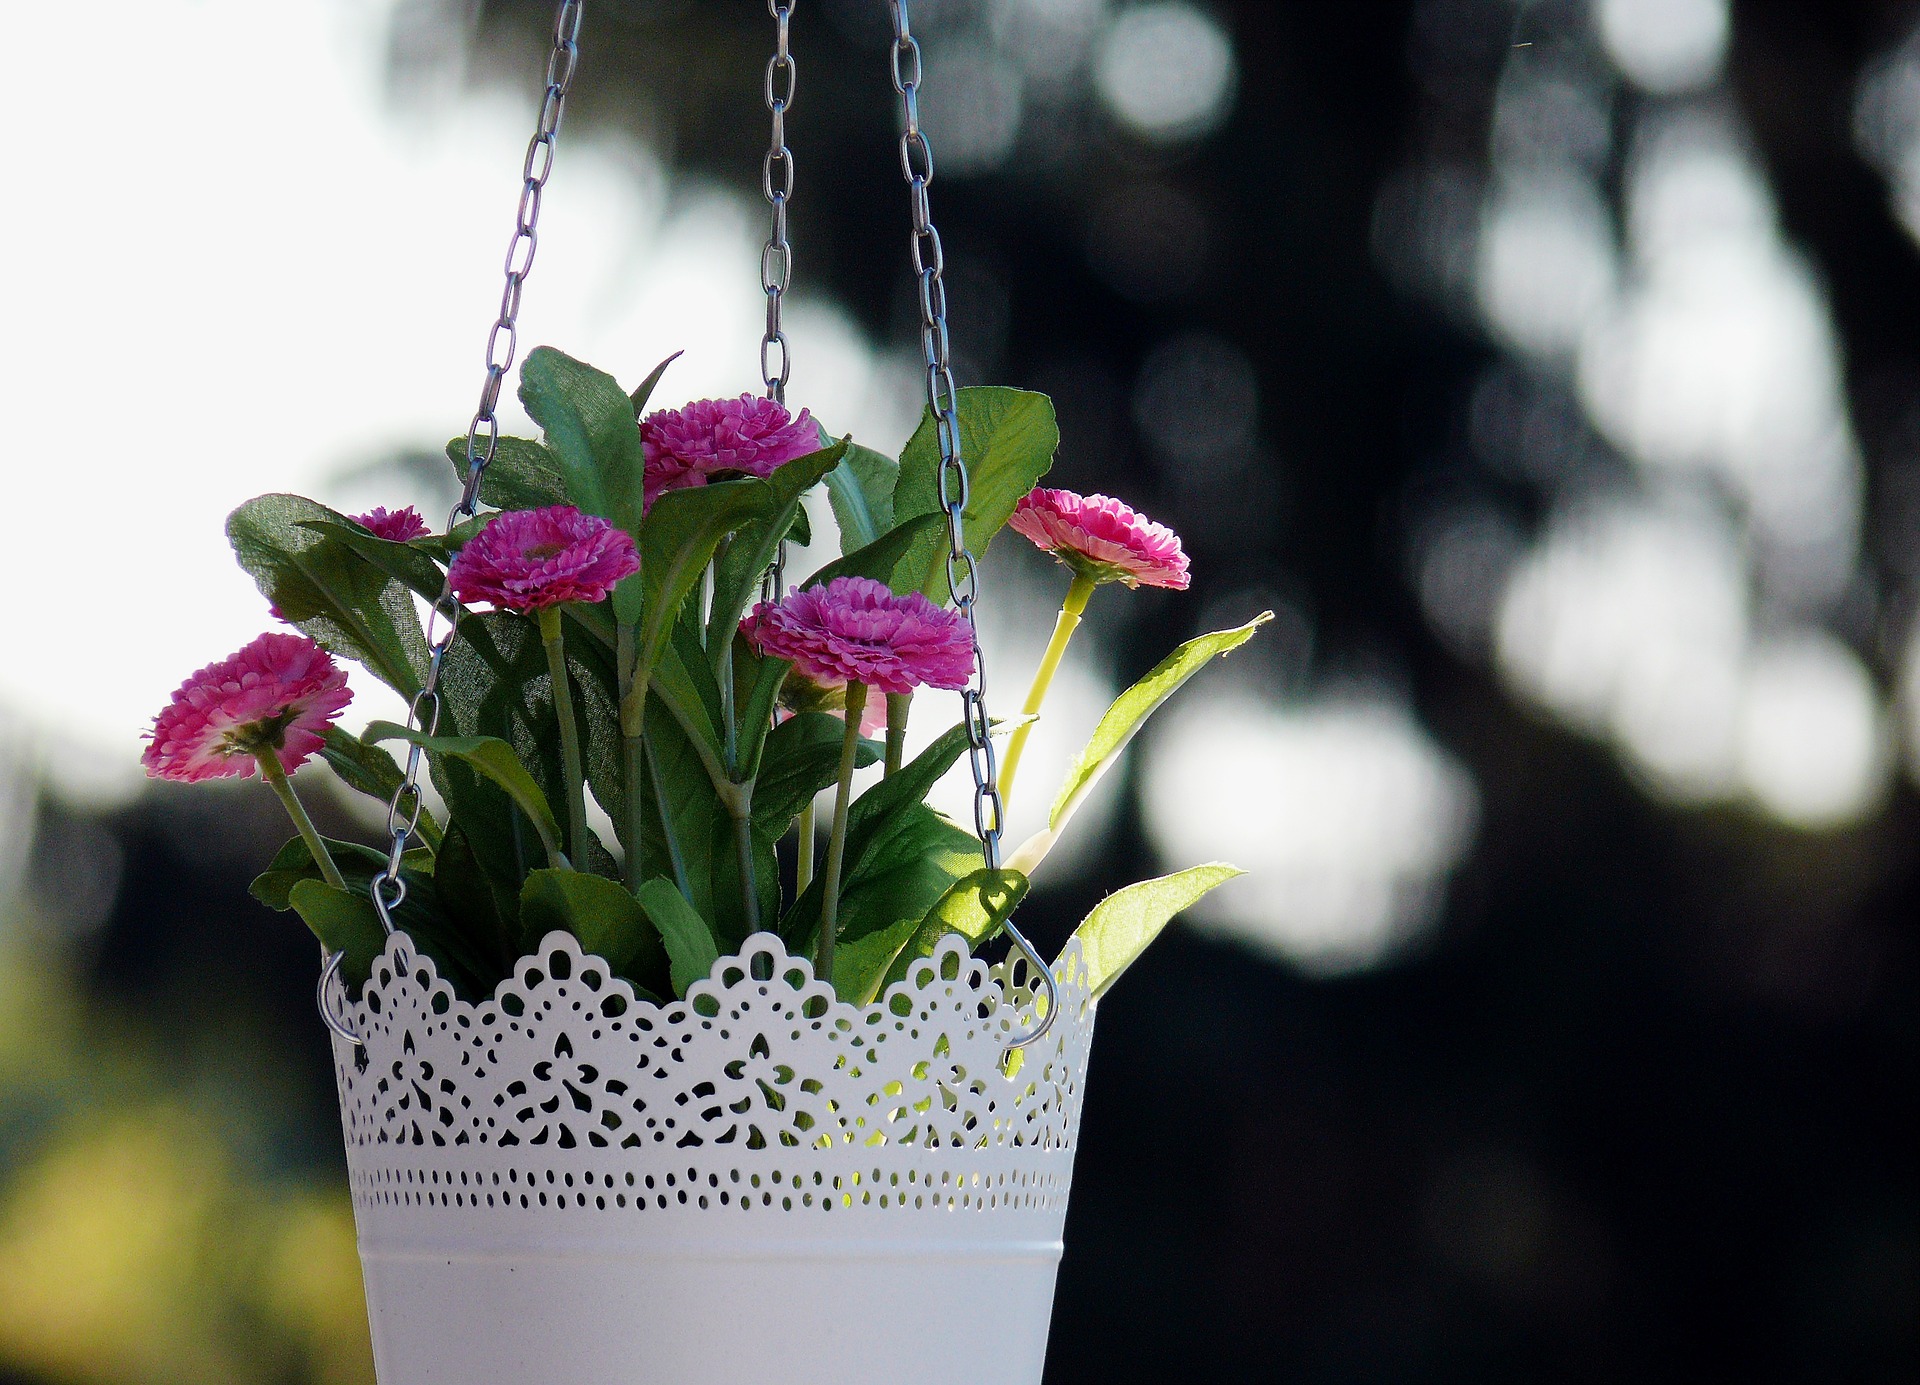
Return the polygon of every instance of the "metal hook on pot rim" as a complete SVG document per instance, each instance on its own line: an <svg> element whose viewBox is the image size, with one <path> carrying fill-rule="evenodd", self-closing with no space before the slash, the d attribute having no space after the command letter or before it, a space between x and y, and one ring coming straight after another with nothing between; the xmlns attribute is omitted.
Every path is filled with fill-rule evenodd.
<svg viewBox="0 0 1920 1385"><path fill-rule="evenodd" d="M340 971L345 958L344 952L336 951L325 954L315 993L316 1005L326 1027L332 1032L355 1046L364 1046L361 1037L347 1022L345 1016L346 995L344 982L340 978ZM339 982L341 999L338 1004L330 1003L329 985Z"/></svg>
<svg viewBox="0 0 1920 1385"><path fill-rule="evenodd" d="M1046 992L1046 1003L1037 1023L1029 1032L1009 1040L1007 1048L1007 1056L1038 1041L1048 1033L1053 1025L1060 1006L1060 992L1058 982L1051 969L1033 945L1009 920L1003 926L1008 936L1043 981Z"/></svg>

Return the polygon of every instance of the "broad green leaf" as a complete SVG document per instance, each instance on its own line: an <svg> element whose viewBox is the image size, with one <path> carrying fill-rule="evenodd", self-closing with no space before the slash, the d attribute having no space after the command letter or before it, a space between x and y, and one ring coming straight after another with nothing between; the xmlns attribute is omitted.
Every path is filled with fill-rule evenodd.
<svg viewBox="0 0 1920 1385"><path fill-rule="evenodd" d="M307 520L301 522L301 527L337 540L368 562L430 602L439 598L445 586L445 574L432 558L409 543L383 540L352 521Z"/></svg>
<svg viewBox="0 0 1920 1385"><path fill-rule="evenodd" d="M298 882L290 892L290 904L328 951L345 953L340 974L351 990L362 986L370 974L372 965L385 946L386 936L370 898L336 888L317 878Z"/></svg>
<svg viewBox="0 0 1920 1385"><path fill-rule="evenodd" d="M823 567L809 579L809 586L824 585L842 576L862 576L885 582L898 594L903 595L919 590L920 577L933 559L946 551L946 520L942 512L914 517L885 532L868 545Z"/></svg>
<svg viewBox="0 0 1920 1385"><path fill-rule="evenodd" d="M870 847L847 876L839 913L839 940L843 943L857 939L906 915L918 916L934 906L954 883L984 866L981 849L975 835L922 803L906 809L884 839Z"/></svg>
<svg viewBox="0 0 1920 1385"><path fill-rule="evenodd" d="M382 802L390 803L403 782L402 768L387 751L365 743L336 725L325 729L321 755L340 780L350 788ZM437 850L442 840L441 830L430 812L422 809L417 826L418 837L430 850Z"/></svg>
<svg viewBox="0 0 1920 1385"><path fill-rule="evenodd" d="M716 792L724 793L731 782L725 764L717 689L711 691L711 679L703 658L687 659L678 645L671 643L663 649L652 671L651 690L682 730L712 780Z"/></svg>
<svg viewBox="0 0 1920 1385"><path fill-rule="evenodd" d="M740 843L737 829L731 817L724 814L714 821L715 837L711 847L711 911L705 915L713 938L724 948L731 950L743 945L751 932L771 930L777 923L780 901L778 864L774 836L754 832L748 823L747 844L752 860L755 912L749 915L741 875Z"/></svg>
<svg viewBox="0 0 1920 1385"><path fill-rule="evenodd" d="M660 362L630 394L630 403L637 420L643 415L654 390L666 371L684 352L676 351Z"/></svg>
<svg viewBox="0 0 1920 1385"><path fill-rule="evenodd" d="M709 657L717 675L749 600L758 592L763 574L773 562L778 545L792 525L804 493L839 464L849 444L842 440L820 451L782 464L765 479L769 494L765 510L743 526L731 538L717 562L706 640Z"/></svg>
<svg viewBox="0 0 1920 1385"><path fill-rule="evenodd" d="M772 728L772 715L782 686L791 666L787 661L762 656L751 650L744 638L736 635L734 641L735 702L737 727L737 744L733 760L733 777L738 783L757 779L765 741Z"/></svg>
<svg viewBox="0 0 1920 1385"><path fill-rule="evenodd" d="M840 943L835 950L833 983L839 999L862 1006L872 1003L895 959L920 925L920 918L908 917L853 941Z"/></svg>
<svg viewBox="0 0 1920 1385"><path fill-rule="evenodd" d="M792 519L787 532L787 539L789 543L802 547L810 547L812 540L811 523L807 509L803 505L795 507Z"/></svg>
<svg viewBox="0 0 1920 1385"><path fill-rule="evenodd" d="M754 786L752 809L756 830L776 836L785 831L795 816L820 792L836 783L845 727L844 719L825 712L800 712L784 719L767 734ZM863 738L856 749L856 766L863 768L879 761L884 751L880 743Z"/></svg>
<svg viewBox="0 0 1920 1385"><path fill-rule="evenodd" d="M519 396L529 415L540 425L572 503L585 512L604 517L620 528L635 533L641 521L644 468L642 442L631 398L610 375L548 346L534 348L522 368Z"/></svg>
<svg viewBox="0 0 1920 1385"><path fill-rule="evenodd" d="M270 494L246 502L229 516L226 530L239 562L285 619L331 652L357 661L405 697L412 698L421 686L427 659L427 646L409 593L402 585L337 539L304 527L304 521L345 522L345 517L312 501L294 495Z"/></svg>
<svg viewBox="0 0 1920 1385"><path fill-rule="evenodd" d="M660 934L670 961L671 983L676 996L684 997L690 985L709 976L720 955L713 937L705 922L669 880L657 878L644 881L637 892L638 902Z"/></svg>
<svg viewBox="0 0 1920 1385"><path fill-rule="evenodd" d="M1060 440L1053 405L1045 395L1002 387L975 387L959 390L957 404L962 457L968 469L969 499L964 515L966 541L973 554L983 555L1018 503L1050 468ZM939 495L940 460L934 420L929 410L903 452L894 497L894 520L942 511ZM949 597L945 566L937 552L921 572L917 588L939 603Z"/></svg>
<svg viewBox="0 0 1920 1385"><path fill-rule="evenodd" d="M428 735L391 722L375 721L368 726L363 739L372 744L399 739L432 753L456 759L476 769L506 792L532 823L539 834L551 865L563 864L559 830L544 792L515 755L512 746L497 737L481 735Z"/></svg>
<svg viewBox="0 0 1920 1385"><path fill-rule="evenodd" d="M1066 775L1050 811L1048 827L1021 845L1007 865L1032 873L1095 786L1116 761L1146 720L1212 658L1223 656L1247 642L1261 626L1272 619L1272 612L1264 612L1243 626L1201 636L1182 645L1113 702Z"/></svg>
<svg viewBox="0 0 1920 1385"><path fill-rule="evenodd" d="M534 622L510 612L485 612L465 616L444 664L440 685L445 709L438 729L446 734L494 736L509 743L550 804L565 799L559 771L558 725L553 706L548 663ZM534 828L500 787L460 760L433 756L433 777L454 817L459 820L489 878L515 908L526 870L545 863ZM611 654L594 640L577 636L570 620L565 649L579 734L589 780L602 804L618 815L624 802ZM613 862L595 838L587 844L591 859L573 864L595 873L609 873Z"/></svg>
<svg viewBox="0 0 1920 1385"><path fill-rule="evenodd" d="M638 530L641 558L639 610L634 609L629 584L623 583L614 596L616 618L638 626L636 657L642 671L653 668L689 593L694 590L721 540L766 512L774 493L766 481L749 478L667 492L657 498Z"/></svg>
<svg viewBox="0 0 1920 1385"><path fill-rule="evenodd" d="M827 477L829 498L841 535L841 553L848 554L871 544L894 527L894 495L901 464L881 453L858 445L849 445L842 465Z"/></svg>
<svg viewBox="0 0 1920 1385"><path fill-rule="evenodd" d="M713 853L717 842L727 851L726 832L727 815L709 772L679 723L656 693L647 699L646 725L645 796L643 803L642 876L684 876L687 896L701 915L712 915Z"/></svg>
<svg viewBox="0 0 1920 1385"><path fill-rule="evenodd" d="M564 931L575 937L586 951L605 960L615 974L636 984L648 999L658 999L670 985L668 956L659 933L636 899L615 881L563 868L551 868L529 872L520 900L520 915L525 934L525 947L529 952L549 931Z"/></svg>
<svg viewBox="0 0 1920 1385"><path fill-rule="evenodd" d="M980 868L954 883L931 907L899 951L885 975L885 985L904 979L914 962L931 955L941 939L949 933L959 933L974 948L996 935L1029 890L1028 878L1015 871Z"/></svg>
<svg viewBox="0 0 1920 1385"><path fill-rule="evenodd" d="M1081 942L1092 995L1097 999L1134 962L1174 916L1187 909L1215 887L1245 873L1231 864L1211 863L1129 886L1101 900L1073 934Z"/></svg>
<svg viewBox="0 0 1920 1385"><path fill-rule="evenodd" d="M571 502L559 461L549 449L534 440L503 436L497 440L494 457L483 472L479 498L486 504L502 510L534 509ZM448 442L445 450L458 480L464 485L467 473L466 439L463 435Z"/></svg>

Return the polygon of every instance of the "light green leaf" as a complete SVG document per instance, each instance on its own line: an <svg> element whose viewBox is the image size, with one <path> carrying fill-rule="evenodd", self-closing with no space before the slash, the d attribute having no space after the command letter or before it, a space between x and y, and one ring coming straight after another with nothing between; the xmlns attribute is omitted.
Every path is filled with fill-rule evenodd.
<svg viewBox="0 0 1920 1385"><path fill-rule="evenodd" d="M983 555L1018 503L1050 468L1060 441L1053 405L1045 395L1002 387L974 387L959 390L957 404L962 456L968 470L969 500L964 514L967 546L975 555ZM934 420L929 410L903 452L894 497L895 521L942 510L939 494L940 459ZM917 588L939 603L949 597L945 566L937 551L921 572Z"/></svg>
<svg viewBox="0 0 1920 1385"><path fill-rule="evenodd" d="M1097 999L1134 962L1174 916L1187 909L1215 887L1245 873L1229 864L1212 863L1131 885L1107 897L1087 916L1073 936L1081 942L1092 995Z"/></svg>
<svg viewBox="0 0 1920 1385"><path fill-rule="evenodd" d="M1021 845L1006 864L1031 873L1048 852L1087 797L1112 766L1147 719L1212 658L1223 656L1247 642L1262 625L1272 620L1272 612L1264 612L1243 626L1204 635L1182 645L1113 702L1067 773L1050 812L1048 827Z"/></svg>
<svg viewBox="0 0 1920 1385"><path fill-rule="evenodd" d="M432 558L409 543L383 540L352 521L309 520L300 522L300 527L336 539L365 560L431 602L439 597L445 585L445 575Z"/></svg>
<svg viewBox="0 0 1920 1385"><path fill-rule="evenodd" d="M340 975L350 988L359 988L370 974L372 964L385 947L386 935L370 898L339 889L319 879L305 879L292 886L289 904L329 952L345 953Z"/></svg>
<svg viewBox="0 0 1920 1385"><path fill-rule="evenodd" d="M365 743L337 726L328 726L323 735L322 757L340 780L350 788L382 802L390 803L404 780L401 767L388 752ZM418 820L417 832L422 842L431 850L438 850L442 831L430 812L423 809Z"/></svg>
<svg viewBox="0 0 1920 1385"><path fill-rule="evenodd" d="M676 351L660 362L630 394L630 402L636 421L643 415L653 392L665 372L684 352Z"/></svg>
<svg viewBox="0 0 1920 1385"><path fill-rule="evenodd" d="M769 493L764 510L738 529L717 564L705 644L716 676L748 602L759 589L762 576L773 561L778 545L791 527L805 491L837 467L848 445L843 441L781 465L765 478Z"/></svg>
<svg viewBox="0 0 1920 1385"><path fill-rule="evenodd" d="M571 502L560 463L551 451L535 440L504 436L497 440L494 456L483 471L479 498L486 504L502 510L534 509ZM464 436L448 441L445 450L458 480L464 485L469 464L466 453L467 441Z"/></svg>
<svg viewBox="0 0 1920 1385"><path fill-rule="evenodd" d="M631 398L610 375L548 346L534 348L522 368L519 396L529 415L540 425L572 502L585 512L604 517L620 528L635 532L641 520L644 468L642 442Z"/></svg>
<svg viewBox="0 0 1920 1385"><path fill-rule="evenodd" d="M841 553L849 554L872 543L894 527L894 491L899 478L900 463L872 449L849 444L842 465L827 477L829 498L841 535Z"/></svg>
<svg viewBox="0 0 1920 1385"><path fill-rule="evenodd" d="M626 582L615 593L615 614L622 623L637 624L636 658L643 673L655 665L687 595L697 586L720 541L765 513L774 494L766 481L749 478L666 492L657 498L638 531L641 560L639 609L635 609Z"/></svg>
<svg viewBox="0 0 1920 1385"><path fill-rule="evenodd" d="M712 934L705 922L669 880L654 878L642 883L637 893L639 903L660 934L670 961L672 986L677 996L684 997L690 985L709 976L719 956Z"/></svg>
<svg viewBox="0 0 1920 1385"><path fill-rule="evenodd" d="M981 868L955 882L928 911L889 968L884 982L889 985L906 977L914 961L930 956L942 937L957 932L974 948L996 935L1029 890L1028 878L1016 871Z"/></svg>
<svg viewBox="0 0 1920 1385"><path fill-rule="evenodd" d="M824 585L840 577L859 576L885 582L899 596L919 590L919 580L933 558L945 552L946 519L943 513L917 516L883 533L875 541L821 568L809 580L809 586Z"/></svg>
<svg viewBox="0 0 1920 1385"><path fill-rule="evenodd" d="M614 880L563 868L530 871L521 891L520 910L526 949L531 950L546 933L558 930L572 934L587 951L605 960L615 974L636 984L651 999L659 999L669 984L669 959L659 933L636 899Z"/></svg>
<svg viewBox="0 0 1920 1385"><path fill-rule="evenodd" d="M493 736L431 736L391 722L375 721L366 728L363 739L372 745L396 739L417 745L432 754L451 757L471 766L504 790L534 825L552 865L565 865L558 827L544 793L505 741Z"/></svg>
<svg viewBox="0 0 1920 1385"><path fill-rule="evenodd" d="M839 999L862 1006L872 1003L895 959L920 926L920 919L909 917L860 938L839 944L835 950L833 983Z"/></svg>
<svg viewBox="0 0 1920 1385"><path fill-rule="evenodd" d="M229 516L226 530L240 564L283 617L332 653L356 660L403 695L411 699L421 687L427 659L426 641L408 591L399 583L337 539L304 527L309 520L345 524L345 517L304 497L271 493L246 502Z"/></svg>

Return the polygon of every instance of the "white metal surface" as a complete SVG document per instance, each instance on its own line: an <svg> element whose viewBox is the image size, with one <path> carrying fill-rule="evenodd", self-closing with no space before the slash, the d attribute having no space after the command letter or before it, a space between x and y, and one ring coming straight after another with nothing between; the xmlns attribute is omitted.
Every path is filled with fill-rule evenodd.
<svg viewBox="0 0 1920 1385"><path fill-rule="evenodd" d="M757 935L674 1005L643 1004L568 936L554 933L487 1002L462 1003L397 934L348 1017L367 1047L334 1042L347 1151L381 1385L477 1385L794 1382L1034 1385L1040 1380L1094 1011L1075 948L1055 966L1064 999L1058 1025L1007 1077L999 1062L1007 1036L1032 1024L1033 988L971 957L954 937L871 1007L843 1005L771 936Z"/></svg>

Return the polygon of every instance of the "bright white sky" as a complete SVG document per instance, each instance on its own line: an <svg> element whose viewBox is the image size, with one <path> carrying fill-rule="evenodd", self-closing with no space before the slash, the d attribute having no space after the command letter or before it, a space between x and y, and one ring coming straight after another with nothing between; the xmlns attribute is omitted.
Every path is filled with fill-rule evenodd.
<svg viewBox="0 0 1920 1385"><path fill-rule="evenodd" d="M13 267L0 366L6 385L14 564L26 587L0 609L0 725L27 726L71 792L135 785L137 736L180 679L272 624L250 580L235 566L221 531L225 512L255 493L286 488L327 498L332 477L405 448L435 448L465 427L481 378L481 347L495 304L539 74L514 89L392 107L383 82L389 4L308 0L103 0L92 8L85 66L48 64L30 11L9 10L0 47L0 109L11 128L35 130L33 153L0 232L0 260ZM646 151L563 136L520 323L522 348L549 341L633 381L675 348L687 351L663 388L663 400L735 392L757 385L759 204L698 188L672 188ZM911 366L884 369L840 314L805 298L805 258L789 331L797 347L792 393L829 423L883 448L899 445L917 415ZM506 431L531 431L516 411L502 410ZM357 683L366 715L382 690ZM353 502L406 502L353 489Z"/></svg>

